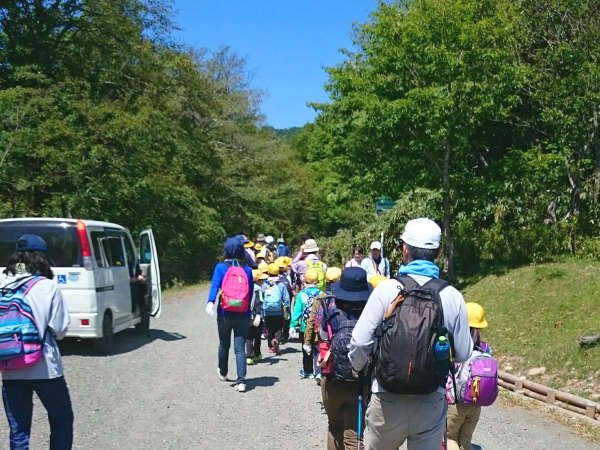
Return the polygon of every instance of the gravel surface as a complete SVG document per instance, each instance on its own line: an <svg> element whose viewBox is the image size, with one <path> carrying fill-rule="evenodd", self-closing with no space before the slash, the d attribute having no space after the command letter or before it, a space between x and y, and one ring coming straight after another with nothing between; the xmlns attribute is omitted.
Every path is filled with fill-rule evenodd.
<svg viewBox="0 0 600 450"><path fill-rule="evenodd" d="M206 289L193 294L187 293L165 300L162 318L152 322L150 337L143 337L130 330L117 335L114 355L96 356L88 342L66 341L63 346L65 371L74 406L75 418L75 449L297 449L324 448L327 420L321 409L320 390L313 380L300 380L298 374L301 364L300 344L296 343L284 344L282 355L267 357L258 365L249 367L247 393L235 392L231 383L218 381L216 371L217 338L215 321L204 314ZM485 449L590 449L599 447L578 437L567 428L551 421L537 412L517 407L506 408L498 404L484 410L473 441ZM44 408L35 400L31 449L48 449L48 427ZM8 448L8 437L5 416L0 414L0 449ZM235 363L230 357L230 376L235 377ZM266 344L263 340L263 355L266 355Z"/></svg>

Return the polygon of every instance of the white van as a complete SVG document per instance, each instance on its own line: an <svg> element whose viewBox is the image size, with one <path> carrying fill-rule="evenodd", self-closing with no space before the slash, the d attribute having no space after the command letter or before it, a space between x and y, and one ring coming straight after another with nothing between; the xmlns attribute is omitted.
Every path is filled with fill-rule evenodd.
<svg viewBox="0 0 600 450"><path fill-rule="evenodd" d="M161 309L161 295L159 266L153 232L149 229L140 233L137 249L129 231L122 226L112 223L86 220L51 218L0 219L0 266L6 265L10 257L14 253L16 240L23 234L37 234L47 242L48 254L57 283L60 287L67 302L71 321L66 337L92 338L100 352L110 353L115 333L133 326L141 332L148 332L150 316L159 317Z"/></svg>

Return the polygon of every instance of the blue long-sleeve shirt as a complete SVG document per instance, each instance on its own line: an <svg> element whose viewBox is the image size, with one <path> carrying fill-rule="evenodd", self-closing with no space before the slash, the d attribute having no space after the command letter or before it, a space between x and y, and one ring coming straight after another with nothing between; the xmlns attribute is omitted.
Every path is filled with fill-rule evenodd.
<svg viewBox="0 0 600 450"><path fill-rule="evenodd" d="M216 300L226 272L231 265L231 260L226 260L217 264L216 263L212 278L211 286L208 297L208 302L214 303ZM251 268L246 265L243 268L248 278L249 286L249 293L248 306L251 302L251 297L254 291L254 286L252 272ZM220 315L226 314L219 304L217 311ZM229 314L240 314L238 313L226 313ZM251 314L248 309L248 314Z"/></svg>

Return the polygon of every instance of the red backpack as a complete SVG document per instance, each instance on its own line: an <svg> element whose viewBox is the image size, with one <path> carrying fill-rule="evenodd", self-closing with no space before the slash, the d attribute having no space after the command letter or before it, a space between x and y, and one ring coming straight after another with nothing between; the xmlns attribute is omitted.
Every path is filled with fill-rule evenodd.
<svg viewBox="0 0 600 450"><path fill-rule="evenodd" d="M249 284L246 272L239 264L238 260L233 260L231 265L225 274L221 287L221 306L224 311L229 312L246 313L249 309Z"/></svg>

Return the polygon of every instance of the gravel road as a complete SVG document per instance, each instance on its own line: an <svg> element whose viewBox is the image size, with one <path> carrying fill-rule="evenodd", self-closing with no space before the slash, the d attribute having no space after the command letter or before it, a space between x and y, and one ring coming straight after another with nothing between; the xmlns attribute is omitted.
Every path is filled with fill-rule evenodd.
<svg viewBox="0 0 600 450"><path fill-rule="evenodd" d="M320 391L313 380L300 380L297 374L302 362L298 343L286 344L280 357L267 357L259 364L248 369L248 392L241 394L235 391L228 382L219 382L216 375L217 325L203 313L207 290L172 297L164 301L162 318L152 322L150 337L137 336L133 330L117 334L115 354L105 357L94 354L87 342L66 341L63 346L64 363L75 411L75 449L297 449L324 448L327 418L321 412ZM506 408L498 404L484 410L473 441L485 449L590 449L599 447L575 435L567 428L554 422L536 412L517 407ZM48 427L43 408L36 399L31 449L48 449ZM9 448L5 415L0 414L0 449ZM231 356L230 375L235 376L235 365Z"/></svg>

